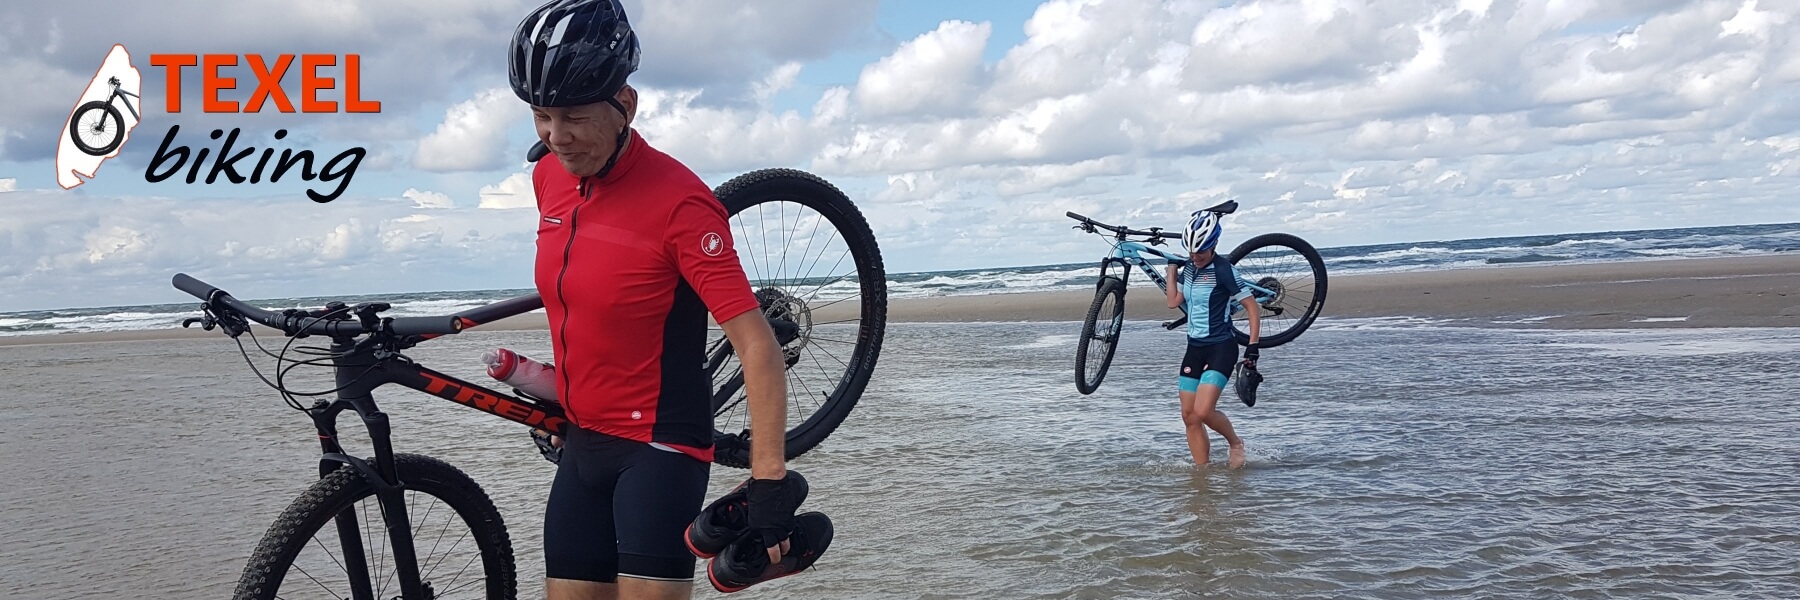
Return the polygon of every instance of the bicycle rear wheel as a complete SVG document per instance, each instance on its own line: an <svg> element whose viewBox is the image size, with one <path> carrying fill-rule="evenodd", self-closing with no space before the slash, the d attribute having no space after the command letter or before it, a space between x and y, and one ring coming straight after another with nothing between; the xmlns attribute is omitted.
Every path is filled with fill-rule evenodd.
<svg viewBox="0 0 1800 600"><path fill-rule="evenodd" d="M814 175L791 169L767 169L744 174L720 186L715 192L730 216L734 247L783 349L788 403L785 455L792 460L817 446L843 422L860 398L874 370L885 330L887 292L883 262L874 236L862 214L840 190ZM715 461L726 466L748 468L751 431L741 365L731 346L715 324L709 344L707 368L714 386Z"/></svg>
<svg viewBox="0 0 1800 600"><path fill-rule="evenodd" d="M393 599L401 595L382 505L375 496L375 487L356 469L346 465L323 477L285 510L267 532L250 559L233 598L241 600L372 597ZM418 571L431 599L512 600L516 594L515 568L509 538L503 521L485 492L457 468L438 460L421 455L395 454L396 472L405 497Z"/></svg>
<svg viewBox="0 0 1800 600"><path fill-rule="evenodd" d="M1083 325L1076 353L1076 388L1084 395L1093 393L1103 381L1114 355L1124 316L1124 304L1125 282L1117 277L1102 277Z"/></svg>
<svg viewBox="0 0 1800 600"><path fill-rule="evenodd" d="M1266 289L1269 293L1255 292L1260 309L1260 333L1259 347L1266 348L1278 346L1294 340L1312 324L1322 310L1327 292L1327 278L1325 266L1317 250L1302 239L1289 234L1272 233L1254 237L1239 245L1228 257L1242 280ZM1235 305L1232 320L1234 336L1240 345L1248 343L1248 313Z"/></svg>

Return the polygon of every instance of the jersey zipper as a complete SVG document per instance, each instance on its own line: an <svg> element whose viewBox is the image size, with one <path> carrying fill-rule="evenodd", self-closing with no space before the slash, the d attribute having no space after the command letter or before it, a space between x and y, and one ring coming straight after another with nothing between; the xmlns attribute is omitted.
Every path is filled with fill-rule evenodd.
<svg viewBox="0 0 1800 600"><path fill-rule="evenodd" d="M566 359L568 355L567 324L569 310L563 292L563 281L569 267L569 261L579 222L579 212L589 199L590 186L587 177L582 177L576 187L581 200L570 214L568 239L565 244L564 254L556 283L557 300L563 307L563 313L558 336L563 342ZM562 403L565 413L573 423L580 427L580 422L573 409L573 389L569 377L569 369L560 368L556 370L563 381L564 389L571 392L570 397L564 398Z"/></svg>

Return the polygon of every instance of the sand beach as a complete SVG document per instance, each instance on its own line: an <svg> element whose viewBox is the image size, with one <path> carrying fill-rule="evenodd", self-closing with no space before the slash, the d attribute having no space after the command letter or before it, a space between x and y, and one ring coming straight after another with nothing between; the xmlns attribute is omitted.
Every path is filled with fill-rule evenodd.
<svg viewBox="0 0 1800 600"><path fill-rule="evenodd" d="M1329 281L1326 307L1320 319L1399 317L1424 319L1444 324L1487 327L1573 329L1699 327L1800 327L1800 255L1763 256L1483 268L1334 276ZM895 323L1080 321L1093 298L1089 292L1056 291L891 300L888 317ZM168 329L0 337L0 346L148 340L216 336L218 332ZM1128 320L1166 320L1178 317L1179 312L1165 308L1161 294L1139 276L1126 295ZM541 312L483 325L476 331L514 331L546 328Z"/></svg>

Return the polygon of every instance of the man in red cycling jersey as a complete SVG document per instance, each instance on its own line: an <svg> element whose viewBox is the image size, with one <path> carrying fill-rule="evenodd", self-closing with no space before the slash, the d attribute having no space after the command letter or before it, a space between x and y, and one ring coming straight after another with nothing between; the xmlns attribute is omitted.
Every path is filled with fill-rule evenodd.
<svg viewBox="0 0 1800 600"><path fill-rule="evenodd" d="M752 436L749 530L768 547L772 563L780 560L793 519L784 459L785 387L780 348L735 254L724 208L694 172L648 144L630 126L638 106L638 94L625 80L638 67L639 43L615 0L553 0L526 17L517 27L509 54L511 84L516 94L531 106L538 135L553 160L538 160L533 176L540 217L534 279L547 308L555 358L558 396L573 426L563 447L545 515L546 592L550 599L689 598L696 560L685 544L684 530L702 508L712 456L711 383L703 371L708 311L719 322L742 362L753 431L778 433Z"/></svg>

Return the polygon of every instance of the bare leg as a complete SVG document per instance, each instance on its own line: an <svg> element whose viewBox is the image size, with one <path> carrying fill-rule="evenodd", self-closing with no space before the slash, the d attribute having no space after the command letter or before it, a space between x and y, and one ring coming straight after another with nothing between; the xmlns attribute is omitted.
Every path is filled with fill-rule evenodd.
<svg viewBox="0 0 1800 600"><path fill-rule="evenodd" d="M620 600L690 600L692 593L693 583L685 581L668 581L634 578L622 575L619 579Z"/></svg>
<svg viewBox="0 0 1800 600"><path fill-rule="evenodd" d="M548 600L689 600L693 586L691 582L651 580L620 576L617 584L561 579L546 579L546 593Z"/></svg>
<svg viewBox="0 0 1800 600"><path fill-rule="evenodd" d="M1243 466L1245 461L1245 451L1243 441L1237 437L1229 418L1221 411L1216 410L1203 422L1209 427L1218 432L1227 439L1229 445L1228 460L1228 466L1232 468L1238 468Z"/></svg>
<svg viewBox="0 0 1800 600"><path fill-rule="evenodd" d="M1205 466L1210 460L1210 441L1203 422L1194 411L1196 393L1183 391L1179 393L1181 403L1183 421L1186 428L1186 436L1192 457L1196 466ZM1205 389L1207 385L1200 388Z"/></svg>
<svg viewBox="0 0 1800 600"><path fill-rule="evenodd" d="M568 579L546 578L545 582L546 600L619 600L618 584Z"/></svg>
<svg viewBox="0 0 1800 600"><path fill-rule="evenodd" d="M1196 421L1217 431L1228 441L1229 449L1228 465L1233 468L1241 467L1245 460L1243 442L1236 434L1229 420L1222 411L1215 410L1222 391L1221 387L1203 383L1196 391L1191 405L1184 403L1184 421Z"/></svg>

